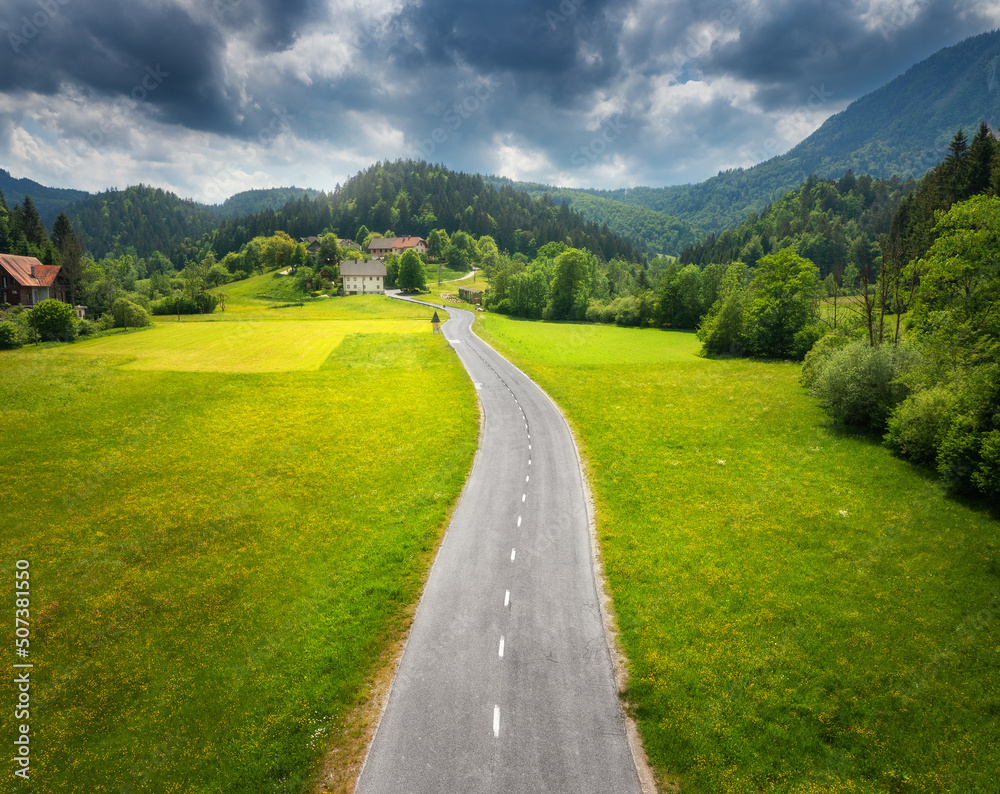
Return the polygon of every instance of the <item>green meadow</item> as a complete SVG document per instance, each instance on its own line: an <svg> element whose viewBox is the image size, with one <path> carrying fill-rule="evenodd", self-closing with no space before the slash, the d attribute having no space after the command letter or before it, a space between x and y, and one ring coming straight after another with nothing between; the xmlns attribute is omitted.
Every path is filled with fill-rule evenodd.
<svg viewBox="0 0 1000 794"><path fill-rule="evenodd" d="M18 786L9 764L3 791L72 792L249 792L326 790L317 781L325 756L357 759L366 741L356 718L405 629L451 507L459 494L475 451L478 422L474 390L452 350L430 331L430 309L381 298L318 299L292 308L238 292L263 293L260 284L229 285L228 311L208 317L163 318L154 328L65 345L0 353L0 421L9 441L0 451L5 484L0 523L7 583L13 582L15 560L30 561L31 785ZM9 739L16 730L12 708L2 709L0 732ZM8 675L4 697L13 705L17 693ZM12 621L4 633L7 648L15 647Z"/></svg>
<svg viewBox="0 0 1000 794"><path fill-rule="evenodd" d="M874 439L831 424L798 384L798 364L700 359L694 334L586 325L532 323L488 314L475 325L479 334L522 366L564 409L582 447L595 497L599 539L630 679L624 699L640 730L662 790L689 792L1000 792L1000 521L995 507L950 498L932 475L895 458Z"/></svg>

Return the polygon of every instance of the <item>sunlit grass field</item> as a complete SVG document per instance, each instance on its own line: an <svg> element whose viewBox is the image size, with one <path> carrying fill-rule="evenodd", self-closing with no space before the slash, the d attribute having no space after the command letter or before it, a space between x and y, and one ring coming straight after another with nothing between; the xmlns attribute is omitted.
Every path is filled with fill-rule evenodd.
<svg viewBox="0 0 1000 794"><path fill-rule="evenodd" d="M582 446L596 498L600 543L631 678L625 697L662 784L679 783L681 792L1000 792L1000 522L987 505L947 498L932 475L894 458L873 439L832 426L799 385L796 364L701 359L694 334L583 325L542 324L486 315L476 325L478 332L532 375L565 410Z"/></svg>
<svg viewBox="0 0 1000 794"><path fill-rule="evenodd" d="M0 353L0 422L8 440L0 450L5 483L0 525L6 581L11 585L16 559L31 564L31 782L19 786L8 763L3 792L311 792L323 754L359 742L352 717L408 621L451 505L455 502L474 455L478 423L474 390L451 349L430 331L430 309L387 300L350 297L316 305L330 320L202 322L197 318L87 343ZM15 736L13 676L6 676L0 734ZM269 311L231 296L227 315ZM4 644L14 648L13 601Z"/></svg>
<svg viewBox="0 0 1000 794"><path fill-rule="evenodd" d="M132 369L233 372L270 372L318 369L348 336L371 334L399 335L429 333L429 319L317 320L245 321L230 323L163 323L140 333L105 337L81 342L73 346L73 352L101 356L128 356L136 359L123 366Z"/></svg>

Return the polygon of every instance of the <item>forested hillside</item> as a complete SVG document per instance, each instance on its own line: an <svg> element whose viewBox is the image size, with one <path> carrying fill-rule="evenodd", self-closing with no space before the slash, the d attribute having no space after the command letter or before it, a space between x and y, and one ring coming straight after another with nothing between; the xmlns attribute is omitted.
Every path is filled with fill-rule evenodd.
<svg viewBox="0 0 1000 794"><path fill-rule="evenodd" d="M970 142L963 132L954 136L945 159L921 180L919 188L903 199L887 234L881 240L881 266L863 275L852 318L837 325L817 342L806 359L802 379L835 421L885 432L884 441L899 454L920 463L933 464L949 487L1000 498L1000 260L1000 143L984 124Z"/></svg>
<svg viewBox="0 0 1000 794"><path fill-rule="evenodd" d="M89 196L85 191L69 189L47 187L29 179L16 179L6 170L0 168L0 190L10 202L22 202L25 196L30 196L43 222L47 227L51 228L57 216L67 205Z"/></svg>
<svg viewBox="0 0 1000 794"><path fill-rule="evenodd" d="M620 258L638 262L644 250L620 239L604 225L589 221L580 214L545 198L534 198L509 186L495 188L479 176L460 173L422 162L400 161L373 165L330 193L294 188L247 191L216 207L207 207L159 189L141 185L94 195L72 205L67 212L86 252L96 258L127 253L146 258L159 251L180 268L189 260L201 260L210 250L220 259L228 253L238 251L253 238L285 231L295 239L334 230L340 237L355 238L361 228L426 237L432 229L461 230L477 236L491 235L502 250L532 255L545 243L557 241L592 251L603 259ZM265 206L264 210L229 218L240 208ZM272 208L277 198L291 196L277 209Z"/></svg>
<svg viewBox="0 0 1000 794"><path fill-rule="evenodd" d="M305 197L312 199L319 195L320 191L313 189L290 187L247 190L233 195L220 205L213 205L208 208L222 217L233 218L271 210L277 210L283 207L291 200Z"/></svg>
<svg viewBox="0 0 1000 794"><path fill-rule="evenodd" d="M607 226L588 221L568 207L558 206L550 199L532 197L509 186L495 188L478 175L459 173L423 162L405 161L375 164L330 193L289 201L281 211L267 211L242 218L224 220L213 234L207 236L200 247L210 246L218 258L238 250L253 238L281 230L296 238L333 230L341 237L360 239L359 230L391 231L395 234L426 237L434 229L443 229L450 234L460 230L476 237L492 236L500 250L534 256L539 248L549 242L563 242L572 247L588 249L607 261L615 257L634 262L642 258L641 252L612 233Z"/></svg>
<svg viewBox="0 0 1000 794"><path fill-rule="evenodd" d="M817 265L823 278L833 272L840 278L848 262L850 246L864 234L870 242L889 232L893 218L903 198L916 188L915 180L878 180L866 175L856 177L850 171L838 181L809 178L796 190L790 191L759 214L753 213L736 229L709 236L706 240L683 251L680 257L681 264L695 264L701 267L711 263L727 264L739 260L752 267L764 256L790 246Z"/></svg>
<svg viewBox="0 0 1000 794"><path fill-rule="evenodd" d="M584 191L558 188L537 183L516 182L502 177L489 177L489 181L498 187L507 186L524 191L537 198L547 194L558 204L565 202L587 220L607 224L610 230L652 256L663 254L674 256L703 237L702 233L689 223L664 213L621 201L598 196Z"/></svg>
<svg viewBox="0 0 1000 794"><path fill-rule="evenodd" d="M155 251L167 252L173 250L186 238L199 238L218 224L219 219L211 210L190 200L181 199L174 194L158 188L140 185L121 190L114 189L88 197L68 207L67 213L85 251L95 258L129 252L141 257L148 257Z"/></svg>

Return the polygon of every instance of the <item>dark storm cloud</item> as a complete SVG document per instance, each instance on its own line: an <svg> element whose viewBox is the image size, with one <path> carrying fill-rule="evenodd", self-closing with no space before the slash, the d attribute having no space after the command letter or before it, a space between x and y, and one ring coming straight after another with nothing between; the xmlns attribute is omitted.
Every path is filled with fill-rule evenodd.
<svg viewBox="0 0 1000 794"><path fill-rule="evenodd" d="M968 1L922 0L912 15L903 3L885 2L879 18L867 0L405 0L398 11L342 0L110 0L8 0L0 10L0 93L11 98L0 129L17 130L21 160L39 159L37 139L88 137L100 113L112 116L101 153L127 163L134 141L147 141L151 162L134 164L136 172L189 158L159 122L208 133L195 144L210 152L289 133L282 147L257 146L259 161L286 168L297 151L342 153L343 162L417 155L475 172L514 162L530 178L587 180L589 167L636 184L664 184L701 179L719 168L747 163L767 140L785 148L833 111L890 80L935 51L988 28L991 8ZM110 103L132 98L123 113L107 114Z"/></svg>
<svg viewBox="0 0 1000 794"><path fill-rule="evenodd" d="M317 0L206 0L204 18L196 19L178 5L120 0L91 4L76 0L16 0L0 20L7 47L0 40L0 92L32 91L45 95L55 94L68 82L88 95L106 99L130 98L141 100L141 111L190 129L239 135L267 124L273 108L263 107L239 111L221 66L222 52L233 30L249 30L249 53L282 51L293 44L303 26L321 23L325 16Z"/></svg>
<svg viewBox="0 0 1000 794"><path fill-rule="evenodd" d="M327 15L320 0L212 0L211 6L224 28L231 30L248 31L256 48L263 51L280 51L292 46L303 30L311 24L320 24L326 21Z"/></svg>
<svg viewBox="0 0 1000 794"><path fill-rule="evenodd" d="M953 3L938 2L924 3L912 20L900 9L887 8L885 16L865 25L860 4L846 2L830 3L823 0L788 0L759 6L741 16L738 40L718 45L698 63L703 75L730 75L757 85L756 101L764 110L792 107L807 99L813 86L834 94L838 100L853 99L876 89L937 50L983 30L983 22L970 14L957 14Z"/></svg>
<svg viewBox="0 0 1000 794"><path fill-rule="evenodd" d="M472 3L461 0L428 0L406 7L397 18L398 46L393 49L393 62L402 69L420 68L426 65L468 67L483 75L506 73L517 75L522 92L538 92L546 95L557 105L569 103L577 96L609 82L619 69L618 44L620 25L615 3L605 0L551 0L546 3L518 0L506 2Z"/></svg>
<svg viewBox="0 0 1000 794"><path fill-rule="evenodd" d="M113 0L94 6L79 2L32 3L20 1L6 16L8 46L0 48L0 91L56 94L64 83L73 84L86 95L105 99L132 98L166 121L201 130L226 131L234 128L234 118L224 98L219 72L218 49L223 45L214 27L195 21L181 8L169 5L151 6L126 0Z"/></svg>

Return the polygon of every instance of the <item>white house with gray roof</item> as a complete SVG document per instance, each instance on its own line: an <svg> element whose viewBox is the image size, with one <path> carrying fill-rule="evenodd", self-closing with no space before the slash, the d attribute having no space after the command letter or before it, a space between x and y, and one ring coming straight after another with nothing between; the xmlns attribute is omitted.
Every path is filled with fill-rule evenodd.
<svg viewBox="0 0 1000 794"><path fill-rule="evenodd" d="M343 261L340 267L342 290L344 295L360 294L385 294L384 283L386 273L386 268L383 262L377 259L359 260L348 260Z"/></svg>

